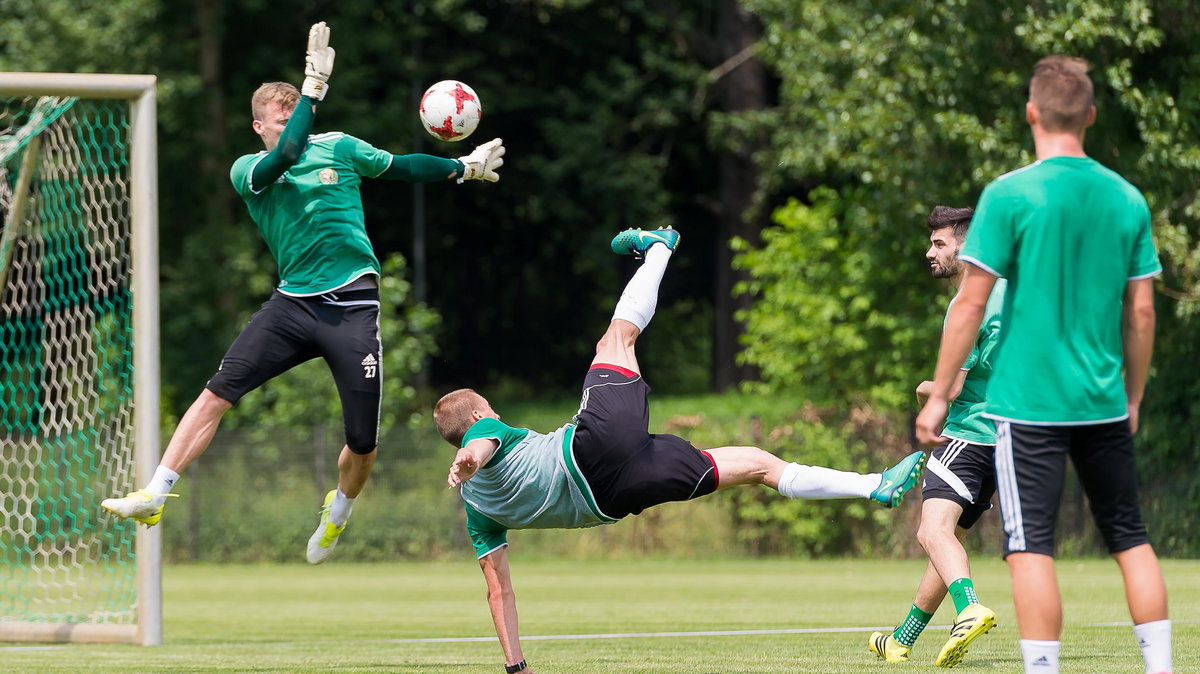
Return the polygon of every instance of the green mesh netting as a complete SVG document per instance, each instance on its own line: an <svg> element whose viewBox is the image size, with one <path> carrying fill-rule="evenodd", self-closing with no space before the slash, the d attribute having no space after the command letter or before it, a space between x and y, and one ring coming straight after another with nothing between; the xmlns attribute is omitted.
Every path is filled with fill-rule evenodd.
<svg viewBox="0 0 1200 674"><path fill-rule="evenodd" d="M0 270L6 267L0 293L0 620L120 623L136 623L134 526L102 515L98 501L133 489L133 341L130 286L129 120L127 102L56 98L0 98L0 200L7 244L0 252ZM12 218L20 182L28 182L22 218ZM23 164L33 166L28 181L19 181ZM33 151L32 164L22 160Z"/></svg>

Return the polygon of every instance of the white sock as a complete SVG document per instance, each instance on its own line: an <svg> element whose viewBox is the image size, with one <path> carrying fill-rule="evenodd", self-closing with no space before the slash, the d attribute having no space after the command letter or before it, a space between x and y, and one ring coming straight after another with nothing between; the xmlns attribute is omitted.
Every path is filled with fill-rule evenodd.
<svg viewBox="0 0 1200 674"><path fill-rule="evenodd" d="M1060 641L1048 641L1021 639L1019 641L1024 663L1024 670L1026 674L1059 674L1059 659Z"/></svg>
<svg viewBox="0 0 1200 674"><path fill-rule="evenodd" d="M833 470L828 468L790 463L784 470L779 481L778 491L785 496L792 498L822 499L859 497L866 498L879 486L881 478L880 474L863 474Z"/></svg>
<svg viewBox="0 0 1200 674"><path fill-rule="evenodd" d="M155 505L162 505L166 499L166 494L169 494L180 476L177 472L160 465L156 469L152 478L142 490L148 493L154 495Z"/></svg>
<svg viewBox="0 0 1200 674"><path fill-rule="evenodd" d="M1157 674L1172 671L1171 620L1165 619L1134 625L1133 630L1134 634L1137 639L1144 658L1146 674Z"/></svg>
<svg viewBox="0 0 1200 674"><path fill-rule="evenodd" d="M346 497L339 488L336 493L330 509L330 522L337 526L343 526L351 515L353 505L357 498Z"/></svg>
<svg viewBox="0 0 1200 674"><path fill-rule="evenodd" d="M644 330L654 315L660 283L673 250L662 243L655 243L646 251L643 263L627 284L615 308L613 319L622 319L634 324L640 330Z"/></svg>

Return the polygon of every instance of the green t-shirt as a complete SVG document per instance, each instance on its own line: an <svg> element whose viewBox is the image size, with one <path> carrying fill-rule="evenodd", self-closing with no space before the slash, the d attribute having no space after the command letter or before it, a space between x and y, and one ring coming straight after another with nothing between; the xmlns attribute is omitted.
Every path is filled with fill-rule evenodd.
<svg viewBox="0 0 1200 674"><path fill-rule="evenodd" d="M572 448L575 426L570 423L547 435L523 428L513 428L494 418L484 418L472 425L463 438L462 447L476 439L495 439L500 445L489 461L461 486L460 493L466 505L466 527L478 557L482 557L507 544L506 533L510 529L590 527L617 521L600 512L589 486L575 464Z"/></svg>
<svg viewBox="0 0 1200 674"><path fill-rule="evenodd" d="M999 339L1002 307L1005 293L1006 281L998 279L989 297L976 341L969 356L961 368L967 371L961 392L950 404L946 423L941 435L981 445L995 445L995 424L984 415L987 387L992 374L995 349Z"/></svg>
<svg viewBox="0 0 1200 674"><path fill-rule="evenodd" d="M233 165L230 176L234 187L242 197L278 265L279 291L296 296L313 295L335 289L367 274L379 274L380 266L366 232L360 193L361 177L377 177L389 167L393 156L345 133L334 132L309 136L309 144L296 162L272 185L252 185L254 165L267 155L266 151L240 157Z"/></svg>
<svg viewBox="0 0 1200 674"><path fill-rule="evenodd" d="M1143 195L1119 175L1089 158L1053 157L1002 176L985 187L959 257L1009 281L1002 312L1003 329L987 394L987 417L1035 425L1099 424L1127 418L1123 377L1122 310L1127 281L1157 276L1162 270L1151 238L1149 209Z"/></svg>

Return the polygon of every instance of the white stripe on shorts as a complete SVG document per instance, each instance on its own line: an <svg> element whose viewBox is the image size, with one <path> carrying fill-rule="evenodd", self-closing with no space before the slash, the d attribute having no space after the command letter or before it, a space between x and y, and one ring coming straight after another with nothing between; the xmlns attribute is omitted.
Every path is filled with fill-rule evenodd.
<svg viewBox="0 0 1200 674"><path fill-rule="evenodd" d="M964 440L952 438L950 443L948 443L947 448L942 457L941 462L944 466L948 467L961 453L968 443Z"/></svg>
<svg viewBox="0 0 1200 674"><path fill-rule="evenodd" d="M589 402L591 390L595 388L611 386L618 386L629 385L635 383L641 379L641 375L637 374L635 378L625 382L606 382L598 384L594 384L584 389L581 398L581 404L575 416L578 417L587 407Z"/></svg>
<svg viewBox="0 0 1200 674"><path fill-rule="evenodd" d="M1013 461L1013 456L1010 421L996 421L996 451L995 456L997 485L1004 529L1008 537L1008 552L1023 552L1026 548L1020 499Z"/></svg>
<svg viewBox="0 0 1200 674"><path fill-rule="evenodd" d="M974 500L970 492L963 481L944 463L935 456L930 455L927 464L927 469L939 477L949 485L962 498L973 504Z"/></svg>

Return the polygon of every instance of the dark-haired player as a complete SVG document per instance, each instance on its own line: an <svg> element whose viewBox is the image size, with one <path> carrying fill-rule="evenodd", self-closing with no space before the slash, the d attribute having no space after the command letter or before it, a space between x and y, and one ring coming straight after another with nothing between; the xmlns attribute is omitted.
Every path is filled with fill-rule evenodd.
<svg viewBox="0 0 1200 674"><path fill-rule="evenodd" d="M986 313L971 352L958 373L951 390L949 414L941 433L945 441L930 453L922 491L923 499L918 539L930 560L907 615L891 634L876 632L869 637L868 650L889 662L908 661L911 648L949 592L957 614L950 636L935 660L936 666L953 667L961 661L970 643L995 626L996 614L978 601L971 577L968 556L960 539L991 506L990 500L995 491L994 447L996 434L993 422L983 416L986 388L992 373L993 354L998 341L1005 281L999 280L988 299ZM957 258L975 210L936 206L928 218L930 246L926 253L933 277L949 279L956 289L960 287L966 266ZM916 390L919 402L923 403L934 383L926 380Z"/></svg>

